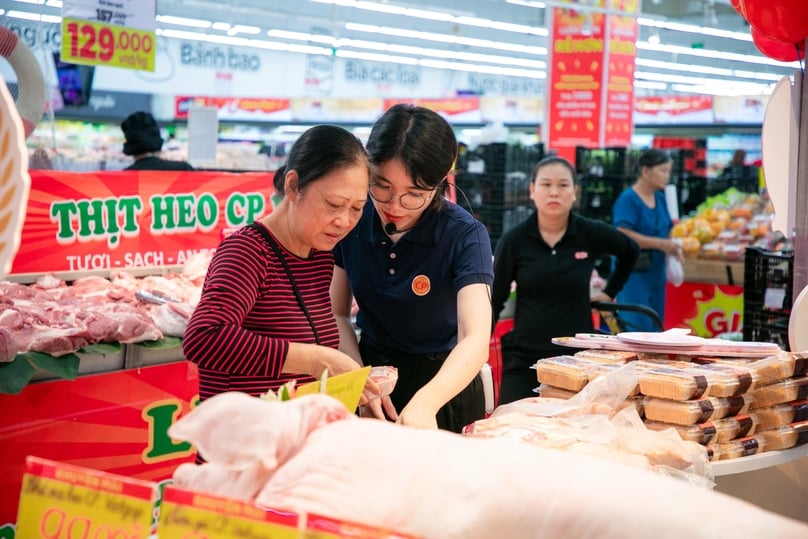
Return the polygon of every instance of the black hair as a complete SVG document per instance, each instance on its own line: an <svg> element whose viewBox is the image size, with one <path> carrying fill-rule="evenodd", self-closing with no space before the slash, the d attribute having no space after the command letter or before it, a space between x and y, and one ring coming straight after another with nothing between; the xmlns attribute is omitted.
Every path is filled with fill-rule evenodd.
<svg viewBox="0 0 808 539"><path fill-rule="evenodd" d="M644 151L639 158L637 162L637 174L640 174L645 167L652 168L667 163L672 162L672 158L668 152L653 148Z"/></svg>
<svg viewBox="0 0 808 539"><path fill-rule="evenodd" d="M540 169L541 169L548 165L559 164L567 168L571 175L573 183L576 183L576 172L574 166L565 158L555 155L550 155L540 160L533 168L530 179L531 183L535 182Z"/></svg>
<svg viewBox="0 0 808 539"><path fill-rule="evenodd" d="M428 108L409 104L396 104L386 111L373 125L367 143L367 147L371 163L378 166L394 159L400 159L416 187L427 190L438 189L437 196L433 197L432 205L439 205L448 185L444 180L453 168L457 156L458 146L454 130L442 116Z"/></svg>
<svg viewBox="0 0 808 539"><path fill-rule="evenodd" d="M285 176L287 171L296 170L298 177L297 190L302 190L308 184L318 180L323 176L333 171L359 164L365 165L369 169L369 163L367 154L360 140L354 135L343 128L332 125L317 125L306 130L294 143L288 155L286 164L276 171L273 181L275 189L280 193L284 193Z"/></svg>

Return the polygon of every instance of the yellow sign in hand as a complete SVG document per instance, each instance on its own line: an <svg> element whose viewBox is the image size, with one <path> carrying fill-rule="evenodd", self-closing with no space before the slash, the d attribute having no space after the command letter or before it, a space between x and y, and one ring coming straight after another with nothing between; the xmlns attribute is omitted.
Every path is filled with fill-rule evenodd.
<svg viewBox="0 0 808 539"><path fill-rule="evenodd" d="M154 71L156 48L155 32L94 21L66 18L62 21L62 35L61 60L79 64L102 65L148 71Z"/></svg>
<svg viewBox="0 0 808 539"><path fill-rule="evenodd" d="M371 368L369 365L360 369L339 375L327 378L325 385L325 393L333 397L342 402L349 411L353 413L357 407ZM321 392L321 382L318 381L305 384L297 387L295 393L298 396L309 394L313 394Z"/></svg>

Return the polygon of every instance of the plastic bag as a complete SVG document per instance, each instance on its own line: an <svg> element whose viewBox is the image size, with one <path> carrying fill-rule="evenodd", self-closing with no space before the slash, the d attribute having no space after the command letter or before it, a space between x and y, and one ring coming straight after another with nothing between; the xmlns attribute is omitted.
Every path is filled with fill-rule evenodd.
<svg viewBox="0 0 808 539"><path fill-rule="evenodd" d="M670 255L666 255L666 273L667 281L676 287L680 286L684 281L684 271L683 266L678 257Z"/></svg>

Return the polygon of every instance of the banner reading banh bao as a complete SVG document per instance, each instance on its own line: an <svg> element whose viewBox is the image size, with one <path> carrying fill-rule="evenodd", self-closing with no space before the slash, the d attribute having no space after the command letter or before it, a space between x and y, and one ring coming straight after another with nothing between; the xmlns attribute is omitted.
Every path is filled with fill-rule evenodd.
<svg viewBox="0 0 808 539"><path fill-rule="evenodd" d="M272 210L273 178L271 173L231 173L192 171L128 171L84 173L32 170L29 199L23 226L21 243L11 268L11 274L35 274L110 270L182 265L194 254L215 250L228 231L249 223Z"/></svg>
<svg viewBox="0 0 808 539"><path fill-rule="evenodd" d="M552 28L550 33L551 53L547 132L549 148L574 161L576 146L595 148L610 145L628 145L631 135L634 64L636 53L635 42L637 34L635 14L639 9L638 0L597 0L588 6L601 11L554 7L552 11ZM607 10L625 12L626 15L605 15Z"/></svg>
<svg viewBox="0 0 808 539"><path fill-rule="evenodd" d="M65 0L62 4L62 30L61 61L80 64L101 65L147 71L154 71L156 51L155 19L156 15L156 2L140 0Z"/></svg>

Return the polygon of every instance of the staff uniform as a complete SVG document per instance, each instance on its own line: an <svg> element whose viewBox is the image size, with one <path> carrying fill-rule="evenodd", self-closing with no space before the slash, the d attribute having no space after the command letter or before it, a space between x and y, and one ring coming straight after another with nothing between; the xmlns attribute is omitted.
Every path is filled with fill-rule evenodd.
<svg viewBox="0 0 808 539"><path fill-rule="evenodd" d="M398 381L390 398L399 412L418 390L433 377L457 342L457 294L462 287L477 283L492 284L493 275L490 239L484 226L456 204L443 200L439 210L427 209L417 224L394 244L385 233L373 204L369 199L357 227L335 247L335 263L346 271L354 297L359 308L356 323L361 332L360 349L364 363L370 365L388 364L398 368ZM484 398L481 381L478 376L472 384L441 409L437 417L439 427L455 431L484 416Z"/></svg>
<svg viewBox="0 0 808 539"><path fill-rule="evenodd" d="M647 236L668 238L673 224L667 208L664 193L660 191L655 192L655 208L649 208L632 188L628 188L620 194L613 207L613 224L618 227L626 228ZM652 261L647 269L636 269L631 274L625 286L617 297L618 303L645 305L656 311L662 321L664 317L666 278L666 253L657 249L648 249ZM621 313L628 331L659 331L649 318L638 313Z"/></svg>
<svg viewBox="0 0 808 539"><path fill-rule="evenodd" d="M535 370L530 367L540 358L571 353L571 349L553 344L551 338L571 336L579 332L594 332L590 296L590 280L598 255L609 254L617 257L617 262L603 292L613 298L626 282L639 250L635 241L608 224L580 216L573 211L570 215L566 231L558 243L551 248L539 234L537 212L533 211L532 215L506 232L498 242L494 265L495 277L491 301L496 320L510 294L512 282L516 282L516 304L513 330L502 337L503 375L500 393L500 404L536 395L533 390L538 384Z"/></svg>
<svg viewBox="0 0 808 539"><path fill-rule="evenodd" d="M185 357L199 366L200 380L200 396L202 400L224 391L240 391L256 396L294 379L303 384L315 379L307 375L281 374L290 342L315 343L314 333L296 297L291 283L279 259L260 232L247 225L225 239L217 249L209 267L201 297L185 332L182 345ZM308 258L301 258L288 251L276 240L312 317L321 345L337 348L339 344L339 332L331 305L329 289L333 270L333 253L326 251L313 251Z"/></svg>

